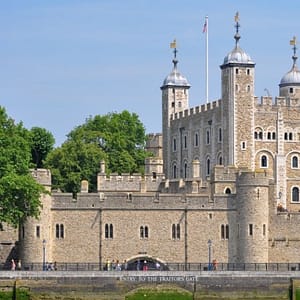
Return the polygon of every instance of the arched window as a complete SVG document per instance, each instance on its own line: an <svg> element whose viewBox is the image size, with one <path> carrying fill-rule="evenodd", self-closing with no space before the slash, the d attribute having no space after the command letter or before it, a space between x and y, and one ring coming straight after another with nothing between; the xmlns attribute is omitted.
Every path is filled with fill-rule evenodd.
<svg viewBox="0 0 300 300"><path fill-rule="evenodd" d="M219 158L219 165L222 165L223 164L223 160L221 155Z"/></svg>
<svg viewBox="0 0 300 300"><path fill-rule="evenodd" d="M187 137L185 134L184 139L184 147L186 150L187 146Z"/></svg>
<svg viewBox="0 0 300 300"><path fill-rule="evenodd" d="M299 188L297 187L293 187L292 190L292 201L295 202L299 202Z"/></svg>
<svg viewBox="0 0 300 300"><path fill-rule="evenodd" d="M177 178L177 168L175 164L173 167L173 178Z"/></svg>
<svg viewBox="0 0 300 300"><path fill-rule="evenodd" d="M176 151L177 149L176 137L175 139L174 137L173 142L173 151Z"/></svg>
<svg viewBox="0 0 300 300"><path fill-rule="evenodd" d="M227 194L231 194L231 189L230 188L226 188L225 193Z"/></svg>
<svg viewBox="0 0 300 300"><path fill-rule="evenodd" d="M194 143L195 141L194 146L197 147L198 147L199 143L199 138L198 133L195 133L195 136Z"/></svg>
<svg viewBox="0 0 300 300"><path fill-rule="evenodd" d="M291 131L289 134L289 140L293 140L293 135Z"/></svg>
<svg viewBox="0 0 300 300"><path fill-rule="evenodd" d="M222 128L219 128L218 133L218 141L221 142L222 140Z"/></svg>
<svg viewBox="0 0 300 300"><path fill-rule="evenodd" d="M266 155L262 155L261 158L261 166L262 168L266 168L267 166L267 156Z"/></svg>
<svg viewBox="0 0 300 300"><path fill-rule="evenodd" d="M209 145L210 143L210 132L208 129L206 132L206 144Z"/></svg>
<svg viewBox="0 0 300 300"><path fill-rule="evenodd" d="M187 178L187 163L184 163L184 178Z"/></svg>
<svg viewBox="0 0 300 300"><path fill-rule="evenodd" d="M292 159L292 168L298 168L298 157L297 156L293 156Z"/></svg>
<svg viewBox="0 0 300 300"><path fill-rule="evenodd" d="M206 164L206 174L209 175L210 175L210 160L208 157Z"/></svg>

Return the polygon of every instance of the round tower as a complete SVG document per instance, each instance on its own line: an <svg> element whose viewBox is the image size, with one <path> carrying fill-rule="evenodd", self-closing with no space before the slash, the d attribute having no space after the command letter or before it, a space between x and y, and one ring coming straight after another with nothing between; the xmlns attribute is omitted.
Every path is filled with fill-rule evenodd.
<svg viewBox="0 0 300 300"><path fill-rule="evenodd" d="M297 51L296 44L296 37L294 37L290 42L291 45L293 45L293 57L292 55L293 62L292 69L283 76L279 85L279 95L283 97L300 98L300 72L296 64L297 60L296 49Z"/></svg>
<svg viewBox="0 0 300 300"><path fill-rule="evenodd" d="M50 194L42 194L40 200L42 204L40 215L38 219L32 218L28 218L26 222L20 227L19 232L20 249L19 254L20 258L24 266L29 263L40 263L41 265L46 262L52 262L52 246L51 215L51 208L52 200ZM45 187L48 192L52 191L51 190L51 174L49 170L43 169L32 170L32 176L41 184Z"/></svg>
<svg viewBox="0 0 300 300"><path fill-rule="evenodd" d="M268 202L269 194L269 181L265 174L266 173L243 172L238 176L237 185L237 262L242 263L268 263L268 226L269 200Z"/></svg>
<svg viewBox="0 0 300 300"><path fill-rule="evenodd" d="M239 30L240 26L238 12L235 17L235 22L236 32L234 37L235 41L235 47L224 59L223 63L220 67L222 71L221 79L222 83L222 103L223 107L222 112L223 134L223 151L226 164L245 168L254 169L254 139L253 135L254 129L254 109L255 105L254 90L255 63L251 59L249 55L240 48L239 43L240 38Z"/></svg>
<svg viewBox="0 0 300 300"><path fill-rule="evenodd" d="M162 93L162 113L163 155L163 171L166 177L166 178L170 178L171 170L170 160L171 144L172 143L170 135L170 121L171 115L185 110L189 108L189 96L188 92L190 85L187 80L178 70L177 66L178 62L177 57L177 49L176 40L170 44L174 50L173 69L169 75L165 79L161 87Z"/></svg>

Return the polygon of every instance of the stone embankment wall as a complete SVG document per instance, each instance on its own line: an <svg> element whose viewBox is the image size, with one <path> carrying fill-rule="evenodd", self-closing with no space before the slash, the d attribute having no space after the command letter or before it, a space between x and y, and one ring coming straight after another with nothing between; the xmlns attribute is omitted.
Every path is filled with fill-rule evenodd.
<svg viewBox="0 0 300 300"><path fill-rule="evenodd" d="M9 271L0 273L0 289L9 289L14 287L28 290L35 295L61 295L70 293L75 297L82 294L89 295L97 295L97 299L111 299L108 297L113 297L113 299L125 299L126 294L138 288L155 286L160 285L170 287L178 287L186 289L194 294L194 299L204 299L208 295L219 295L220 297L226 295L260 295L270 297L270 299L290 299L291 291L292 281L296 279L300 279L300 272L228 272L214 271L192 272L133 272L120 271L110 272L41 272Z"/></svg>

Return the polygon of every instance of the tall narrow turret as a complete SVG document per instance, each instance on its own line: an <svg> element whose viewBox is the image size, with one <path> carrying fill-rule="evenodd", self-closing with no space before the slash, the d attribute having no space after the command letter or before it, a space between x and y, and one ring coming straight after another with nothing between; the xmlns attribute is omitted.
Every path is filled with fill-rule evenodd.
<svg viewBox="0 0 300 300"><path fill-rule="evenodd" d="M222 71L222 97L223 107L222 116L224 132L223 146L224 152L224 160L225 164L235 165L238 167L245 167L253 170L254 146L253 130L254 124L254 108L255 104L254 95L254 69L255 63L251 60L250 56L241 49L239 45L240 36L239 31L240 26L238 12L235 17L235 24L236 30L235 37L235 47L224 59L223 63L220 67Z"/></svg>
<svg viewBox="0 0 300 300"><path fill-rule="evenodd" d="M170 121L170 117L171 115L185 110L189 108L189 97L188 92L190 85L185 77L181 75L177 68L178 61L177 58L177 49L176 40L170 44L174 50L173 69L169 75L165 79L161 87L162 93L162 117L163 149L163 153L164 173L166 176L166 178L170 178L170 159L171 143L171 139L169 135Z"/></svg>

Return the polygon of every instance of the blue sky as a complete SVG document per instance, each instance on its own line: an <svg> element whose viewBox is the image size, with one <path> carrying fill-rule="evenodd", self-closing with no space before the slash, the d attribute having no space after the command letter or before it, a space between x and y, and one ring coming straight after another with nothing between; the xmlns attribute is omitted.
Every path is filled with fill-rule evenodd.
<svg viewBox="0 0 300 300"><path fill-rule="evenodd" d="M266 95L266 88L273 97L278 95L278 85L281 78L292 66L292 51L289 41L294 35L300 38L300 1L274 1L254 0L250 1L212 0L207 1L151 0L34 0L12 0L0 2L0 105L6 108L8 115L18 121L22 121L27 129L36 126L43 127L53 133L57 146L64 142L68 133L76 126L84 123L87 117L110 112L120 112L125 109L138 114L148 133L161 131L161 94L160 87L164 79L172 69L172 52L168 45L176 37L178 46L179 70L189 81L192 86L190 92L190 107L205 103L205 36L202 32L205 16L209 16L209 101L219 99L221 94L220 69L224 56L234 48L234 15L238 10L240 15L240 47L248 53L256 64L256 75L255 93L258 97Z"/></svg>

